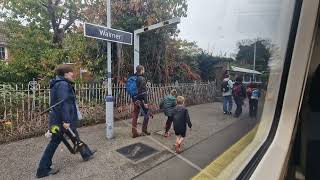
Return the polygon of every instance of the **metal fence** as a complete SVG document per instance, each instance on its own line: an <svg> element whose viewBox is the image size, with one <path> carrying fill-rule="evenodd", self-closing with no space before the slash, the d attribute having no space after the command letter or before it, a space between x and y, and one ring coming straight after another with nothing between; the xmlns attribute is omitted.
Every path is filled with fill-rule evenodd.
<svg viewBox="0 0 320 180"><path fill-rule="evenodd" d="M48 121L47 114L41 115L39 114L50 106L50 89L41 85L34 81L33 81L26 85L0 85L0 143L15 139L18 139L27 137L42 133L47 129ZM175 84L165 85L160 85L148 84L148 100L153 111L157 111L161 100L165 95L169 94L172 89L176 89L179 95L186 97L186 104L189 105L206 103L214 101L216 94L216 86L215 82L210 82L206 83ZM84 118L82 125L104 122L105 118L104 105L105 104L104 99L107 93L107 89L104 83L93 83L89 84L76 84L75 89L80 110ZM132 110L131 99L127 93L124 85L114 84L112 93L114 98L114 113L115 119L129 118Z"/></svg>

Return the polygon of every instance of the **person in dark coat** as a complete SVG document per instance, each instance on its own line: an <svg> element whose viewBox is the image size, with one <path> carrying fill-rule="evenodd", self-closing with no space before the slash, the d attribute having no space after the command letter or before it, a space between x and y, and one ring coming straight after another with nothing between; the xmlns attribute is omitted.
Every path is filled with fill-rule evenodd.
<svg viewBox="0 0 320 180"><path fill-rule="evenodd" d="M184 97L180 96L178 96L177 99L177 105L173 113L173 121L174 129L176 136L176 140L175 147L176 153L180 153L181 151L181 146L186 134L187 124L191 131L192 124L190 120L189 114L187 109L185 108L184 104L185 100Z"/></svg>
<svg viewBox="0 0 320 180"><path fill-rule="evenodd" d="M237 77L235 82L233 86L232 92L235 103L237 107L236 106L236 110L234 114L234 117L239 117L242 113L242 107L244 103L244 99L246 98L246 91L245 87L242 82L243 80L241 76Z"/></svg>
<svg viewBox="0 0 320 180"><path fill-rule="evenodd" d="M79 135L76 129L77 129L79 119L78 118L79 111L77 106L76 101L75 91L73 87L73 70L70 66L66 65L59 65L56 70L56 77L50 83L50 105L52 108L49 113L49 130L52 134L51 139L44 152L39 164L36 175L39 178L51 175L58 173L59 170L51 168L53 155L61 142L63 138L63 134L67 132L66 130L69 128L73 131L76 136L79 137ZM86 161L90 159L95 152L87 148L85 152L80 152L83 159Z"/></svg>
<svg viewBox="0 0 320 180"><path fill-rule="evenodd" d="M160 109L164 110L164 114L168 117L166 123L165 128L165 132L164 136L167 137L171 136L170 135L169 131L171 127L173 120L173 112L176 105L176 100L177 92L174 88L172 91L171 89L170 95L166 96L161 102L160 105Z"/></svg>
<svg viewBox="0 0 320 180"><path fill-rule="evenodd" d="M257 117L258 107L259 97L260 99L261 93L259 87L261 87L257 84L250 84L252 85L248 88L247 89L247 96L249 100L249 113L250 117L255 118Z"/></svg>
<svg viewBox="0 0 320 180"><path fill-rule="evenodd" d="M147 81L145 77L144 78L145 69L143 66L139 65L136 68L137 74L136 72L137 78L136 84L137 86L138 92L137 96L133 97L134 107L134 109L132 113L132 137L134 138L138 137L142 135L150 135L150 132L147 131L149 119L149 113L147 97ZM138 133L137 126L137 122L139 114L141 110L143 111L144 115L144 119L142 127L142 134Z"/></svg>

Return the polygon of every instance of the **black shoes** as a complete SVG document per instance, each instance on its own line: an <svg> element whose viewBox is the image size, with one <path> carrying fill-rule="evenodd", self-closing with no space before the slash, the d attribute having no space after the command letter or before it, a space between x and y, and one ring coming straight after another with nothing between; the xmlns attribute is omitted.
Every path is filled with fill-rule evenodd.
<svg viewBox="0 0 320 180"><path fill-rule="evenodd" d="M225 115L232 115L232 112L224 112Z"/></svg>
<svg viewBox="0 0 320 180"><path fill-rule="evenodd" d="M59 171L59 169L55 169L53 168L45 175L38 175L35 177L40 178L47 177L48 176L57 174Z"/></svg>
<svg viewBox="0 0 320 180"><path fill-rule="evenodd" d="M134 133L132 136L132 138L136 138L141 136L141 134L139 133Z"/></svg>
<svg viewBox="0 0 320 180"><path fill-rule="evenodd" d="M147 131L143 131L142 134L142 136L147 136L151 135L151 133Z"/></svg>
<svg viewBox="0 0 320 180"><path fill-rule="evenodd" d="M84 161L88 161L92 159L93 159L94 155L97 151L98 150L95 149L91 150L91 155L89 157L83 158Z"/></svg>

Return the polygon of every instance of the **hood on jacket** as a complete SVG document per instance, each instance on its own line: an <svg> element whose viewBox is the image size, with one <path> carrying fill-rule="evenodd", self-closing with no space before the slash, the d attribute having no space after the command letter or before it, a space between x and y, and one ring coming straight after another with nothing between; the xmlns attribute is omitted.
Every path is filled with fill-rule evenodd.
<svg viewBox="0 0 320 180"><path fill-rule="evenodd" d="M176 111L179 112L184 110L185 108L185 107L181 105L177 105L176 107Z"/></svg>
<svg viewBox="0 0 320 180"><path fill-rule="evenodd" d="M244 84L241 82L237 81L233 84L237 86L237 85Z"/></svg>
<svg viewBox="0 0 320 180"><path fill-rule="evenodd" d="M166 97L170 100L176 100L176 97L175 97L171 95L170 95Z"/></svg>
<svg viewBox="0 0 320 180"><path fill-rule="evenodd" d="M73 84L73 82L72 82L69 80L68 80L65 78L61 76L56 76L54 79L50 80L50 87L49 85L50 89L57 83L62 81L66 81L68 83Z"/></svg>

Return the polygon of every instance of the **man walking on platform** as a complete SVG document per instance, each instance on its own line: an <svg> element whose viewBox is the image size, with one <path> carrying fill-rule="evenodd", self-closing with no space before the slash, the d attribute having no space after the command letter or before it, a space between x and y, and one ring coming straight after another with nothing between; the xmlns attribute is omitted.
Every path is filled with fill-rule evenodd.
<svg viewBox="0 0 320 180"><path fill-rule="evenodd" d="M68 65L63 64L58 66L56 70L56 78L50 81L50 105L52 108L49 114L49 128L52 135L51 139L44 152L41 159L38 167L36 177L40 178L55 174L59 172L59 170L51 168L53 156L60 143L64 140L64 135L69 128L74 133L77 138L79 138L79 135L77 131L77 128L79 120L79 111L78 107L76 103L76 98L75 91L73 85L73 69ZM88 146L83 151L79 151L84 161L90 160L95 151L90 150Z"/></svg>
<svg viewBox="0 0 320 180"><path fill-rule="evenodd" d="M145 72L145 68L143 66L139 65L136 68L136 72L135 77L136 75L136 80L137 95L133 96L132 99L134 103L134 110L132 113L132 137L134 138L138 137L142 135L149 135L151 134L147 131L149 119L149 112L147 97L147 81L145 77L144 76ZM139 114L142 109L144 115L144 119L142 127L142 134L138 133L137 128L137 122Z"/></svg>
<svg viewBox="0 0 320 180"><path fill-rule="evenodd" d="M240 76L236 78L236 81L233 87L232 92L235 103L237 107L235 112L234 117L239 117L242 113L242 107L244 103L244 99L246 98L246 90L242 82L244 80Z"/></svg>
<svg viewBox="0 0 320 180"><path fill-rule="evenodd" d="M224 114L232 115L231 114L233 103L232 96L232 92L233 84L232 80L229 79L229 75L227 74L226 74L222 83L221 88L223 99L223 110Z"/></svg>

